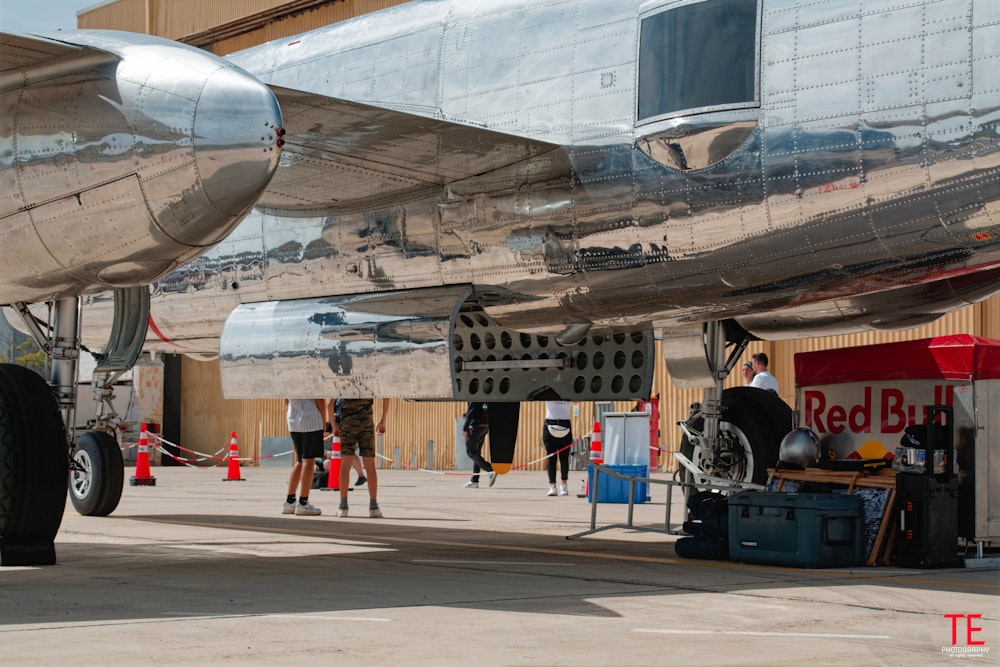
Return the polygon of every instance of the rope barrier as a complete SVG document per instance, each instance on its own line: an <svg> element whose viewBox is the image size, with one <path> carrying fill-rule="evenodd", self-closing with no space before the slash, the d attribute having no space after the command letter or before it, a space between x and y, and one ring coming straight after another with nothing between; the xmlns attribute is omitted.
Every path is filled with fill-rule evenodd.
<svg viewBox="0 0 1000 667"><path fill-rule="evenodd" d="M512 470L519 470L535 464L557 455L562 452L567 450L582 442L584 438L588 438L592 436L593 432L591 432L584 436L581 436L562 448L553 452L518 466L512 466Z"/></svg>
<svg viewBox="0 0 1000 667"><path fill-rule="evenodd" d="M211 454L186 448L170 441L157 434L149 433L150 437L162 444L155 447L162 454L184 465L205 469L219 467L228 461L228 448L224 447ZM291 455L292 450L275 454L256 457L238 457L237 460L241 462L252 462ZM165 449L162 445L173 447L181 451L196 455L196 457L181 457ZM213 460L212 466L199 466L194 463Z"/></svg>
<svg viewBox="0 0 1000 667"><path fill-rule="evenodd" d="M149 433L149 438L160 443L154 448L159 452L185 466L205 469L212 467L218 467L228 462L228 448L224 447L211 454L186 448L165 438L161 434ZM404 469L444 476L468 476L470 471L440 471L409 465L378 453L375 458ZM516 466L512 466L510 470L522 470L546 460L576 446L593 435L593 431L575 439L567 445L553 452ZM281 458L292 454L292 449L283 452L255 457L237 457L239 462L258 462L265 459ZM163 445L169 446L183 452L190 453L194 457L183 457L165 449ZM673 455L673 451L664 447L655 447L651 445L648 449ZM334 436L330 434L324 436L324 442L330 442ZM196 465L209 460L214 461L211 466ZM122 448L123 452L139 445L136 443Z"/></svg>
<svg viewBox="0 0 1000 667"><path fill-rule="evenodd" d="M471 473L468 471L444 471L432 470L416 466L409 465L402 462L381 454L377 454L375 458L391 463L394 466L409 470L444 476L467 476ZM570 449L592 435L592 433L588 433L587 435L579 437L567 445L560 449L523 464L516 466L512 466L511 470L521 470L552 457L566 450ZM487 474L484 470L481 474Z"/></svg>
<svg viewBox="0 0 1000 667"><path fill-rule="evenodd" d="M456 471L440 471L407 465L401 462L381 454L376 454L375 458L389 462L393 465L409 470L445 476L446 475L466 475L469 473Z"/></svg>

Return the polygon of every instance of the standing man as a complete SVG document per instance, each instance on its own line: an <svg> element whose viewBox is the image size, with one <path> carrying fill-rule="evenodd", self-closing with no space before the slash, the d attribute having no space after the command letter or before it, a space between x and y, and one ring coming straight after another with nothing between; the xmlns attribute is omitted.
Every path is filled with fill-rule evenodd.
<svg viewBox="0 0 1000 667"><path fill-rule="evenodd" d="M469 482L464 485L468 488L479 488L479 471L483 470L488 472L489 486L494 486L496 475L490 462L486 461L482 455L482 449L488 430L487 404L480 402L470 402L467 405L463 430L466 442L466 453L473 462L473 474Z"/></svg>
<svg viewBox="0 0 1000 667"><path fill-rule="evenodd" d="M296 458L290 476L286 499L282 510L282 514L308 515L312 516L321 514L321 510L309 503L309 497L316 457L323 457L323 439L325 400L317 399L286 399L288 428L292 439ZM298 503L295 502L296 489L300 490Z"/></svg>
<svg viewBox="0 0 1000 667"><path fill-rule="evenodd" d="M340 501L337 517L348 517L348 502L347 497L349 478L356 446L361 457L366 474L370 499L369 518L383 518L377 500L378 483L375 462L375 440L373 431L374 409L374 399L344 399L341 409L340 424L334 424L334 434L340 436L342 449L341 454L343 460L339 477ZM383 398L382 403L381 415L374 430L381 434L385 433L385 424L389 402L389 398Z"/></svg>
<svg viewBox="0 0 1000 667"><path fill-rule="evenodd" d="M775 392L778 393L778 383L776 379L768 370L768 365L769 361L767 355L763 352L752 355L751 359L755 373L750 386Z"/></svg>
<svg viewBox="0 0 1000 667"><path fill-rule="evenodd" d="M327 430L328 434L333 432L332 424L340 425L341 421L341 409L344 399L336 399L328 402ZM354 470L356 470L358 477L355 483L355 487L363 485L366 481L359 457L355 456L352 458ZM324 468L329 470L329 460L324 461Z"/></svg>

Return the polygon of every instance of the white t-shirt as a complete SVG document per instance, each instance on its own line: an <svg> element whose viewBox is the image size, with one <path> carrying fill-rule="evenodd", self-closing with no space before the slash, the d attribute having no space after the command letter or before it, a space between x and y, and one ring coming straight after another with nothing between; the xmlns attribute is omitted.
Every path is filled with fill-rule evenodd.
<svg viewBox="0 0 1000 667"><path fill-rule="evenodd" d="M572 411L572 401L545 401L546 410L545 419L550 420L570 420Z"/></svg>
<svg viewBox="0 0 1000 667"><path fill-rule="evenodd" d="M304 432L323 431L325 424L323 417L318 408L315 399L289 399L287 414L288 427L290 432Z"/></svg>
<svg viewBox="0 0 1000 667"><path fill-rule="evenodd" d="M756 374L752 380L749 386L763 389L778 392L778 383L775 377L766 370Z"/></svg>

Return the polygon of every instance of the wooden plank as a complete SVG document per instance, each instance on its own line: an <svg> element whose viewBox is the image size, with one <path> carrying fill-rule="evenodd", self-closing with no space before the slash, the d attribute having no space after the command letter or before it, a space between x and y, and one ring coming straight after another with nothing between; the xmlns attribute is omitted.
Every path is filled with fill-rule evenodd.
<svg viewBox="0 0 1000 667"><path fill-rule="evenodd" d="M896 493L894 486L890 491L885 510L872 546L871 552L865 564L871 566L878 564L888 564L891 553L891 542L885 550L884 557L879 558L879 552L889 526L893 523L895 515L892 512L894 505Z"/></svg>
<svg viewBox="0 0 1000 667"><path fill-rule="evenodd" d="M858 471L828 471L808 469L804 470L784 470L770 471L777 480L790 480L839 484L850 487L857 486L872 488L894 488L896 471L891 469L888 474L870 474Z"/></svg>

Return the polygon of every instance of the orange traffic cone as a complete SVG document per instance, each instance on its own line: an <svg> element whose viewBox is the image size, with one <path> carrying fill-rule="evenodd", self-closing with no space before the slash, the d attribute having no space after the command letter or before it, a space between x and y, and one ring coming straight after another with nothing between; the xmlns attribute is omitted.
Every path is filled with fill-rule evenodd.
<svg viewBox="0 0 1000 667"><path fill-rule="evenodd" d="M602 437L600 423L599 421L595 421L593 429L593 433L591 439L590 456L590 460L595 463L600 464L604 464L603 456Z"/></svg>
<svg viewBox="0 0 1000 667"><path fill-rule="evenodd" d="M141 427L136 464L136 475L130 478L130 486L154 486L156 483L156 478L151 476L149 455L147 426L144 422Z"/></svg>
<svg viewBox="0 0 1000 667"><path fill-rule="evenodd" d="M228 472L227 477L222 481L245 481L241 476L239 460L239 455L236 432L232 432L231 437L230 449L228 456Z"/></svg>
<svg viewBox="0 0 1000 667"><path fill-rule="evenodd" d="M597 464L604 464L603 456L602 435L599 421L595 421L591 437L590 454L590 462ZM578 497L590 497L589 485L590 471L594 470L593 474L597 474L596 468L588 468L588 478L584 493Z"/></svg>
<svg viewBox="0 0 1000 667"><path fill-rule="evenodd" d="M328 477L328 486L322 490L330 491L339 491L339 479L342 461L341 454L341 442L339 436L333 434L331 442L330 467Z"/></svg>

